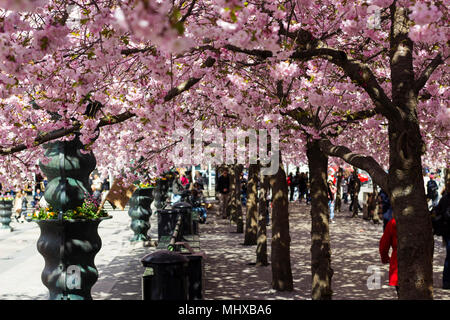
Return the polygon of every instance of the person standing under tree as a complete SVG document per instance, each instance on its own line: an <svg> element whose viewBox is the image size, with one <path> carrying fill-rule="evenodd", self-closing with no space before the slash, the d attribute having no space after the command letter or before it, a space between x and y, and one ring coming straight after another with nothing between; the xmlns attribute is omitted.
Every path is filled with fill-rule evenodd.
<svg viewBox="0 0 450 320"><path fill-rule="evenodd" d="M379 250L381 258L382 263L385 264L389 263L389 286L395 286L398 295L399 291L398 284L398 275L397 252L397 237L396 222L393 217L387 224L382 237L379 244ZM389 251L391 247L392 249L391 257L389 255Z"/></svg>
<svg viewBox="0 0 450 320"><path fill-rule="evenodd" d="M435 235L442 236L444 246L446 247L446 256L444 264L443 275L443 289L450 289L450 179L447 179L445 187L443 191L442 196L438 204L432 211L433 230Z"/></svg>
<svg viewBox="0 0 450 320"><path fill-rule="evenodd" d="M33 201L32 199L31 205L33 208L37 208L39 207L39 203L43 195L41 192L42 191L38 188L36 191L33 196Z"/></svg>
<svg viewBox="0 0 450 320"><path fill-rule="evenodd" d="M302 201L302 199L304 196L306 201L307 189L307 177L305 173L303 171L300 175L298 187L299 193L299 200L300 204Z"/></svg>
<svg viewBox="0 0 450 320"><path fill-rule="evenodd" d="M230 178L228 175L228 171L226 168L218 179L217 190L219 194L220 206L220 213L222 218L225 219L227 218L227 209L226 211L228 201L230 184Z"/></svg>
<svg viewBox="0 0 450 320"><path fill-rule="evenodd" d="M430 174L429 180L427 183L427 198L431 200L432 202L432 208L436 207L438 203L439 196L438 189L439 191L439 187L437 183L433 174Z"/></svg>
<svg viewBox="0 0 450 320"><path fill-rule="evenodd" d="M21 214L22 212L22 205L24 197L22 192L19 190L16 195L14 199L13 210L15 216L14 216L17 222L23 223L24 221Z"/></svg>
<svg viewBox="0 0 450 320"><path fill-rule="evenodd" d="M289 201L293 201L294 192L295 190L293 184L293 176L292 172L288 174L287 180L287 184L290 191L290 194Z"/></svg>
<svg viewBox="0 0 450 320"><path fill-rule="evenodd" d="M297 191L297 195L299 198L300 194L299 192L300 174L298 168L297 169L296 173L293 177L292 181L292 185L294 189L293 196L293 201L297 200L296 199L295 195L295 191Z"/></svg>
<svg viewBox="0 0 450 320"><path fill-rule="evenodd" d="M356 168L354 168L354 170L351 175L349 179L349 183L348 187L349 193L351 197L351 203L349 209L352 213L352 217L357 217L358 213L358 209L362 210L358 200L358 195L360 190L360 186L361 184L359 179L358 176Z"/></svg>
<svg viewBox="0 0 450 320"><path fill-rule="evenodd" d="M332 180L329 180L328 183L328 189L327 187L328 195L328 204L330 215L330 221L331 223L335 223L334 218L335 198L336 192L336 188L334 185Z"/></svg>

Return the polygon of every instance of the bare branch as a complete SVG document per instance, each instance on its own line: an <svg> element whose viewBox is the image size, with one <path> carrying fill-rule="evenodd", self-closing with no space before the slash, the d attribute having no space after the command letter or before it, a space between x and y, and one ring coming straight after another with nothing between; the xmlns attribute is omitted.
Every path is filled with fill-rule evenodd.
<svg viewBox="0 0 450 320"><path fill-rule="evenodd" d="M442 59L442 55L439 53L430 63L415 82L414 90L417 95L420 91L425 85L429 78L437 67L442 64L444 63L444 59Z"/></svg>

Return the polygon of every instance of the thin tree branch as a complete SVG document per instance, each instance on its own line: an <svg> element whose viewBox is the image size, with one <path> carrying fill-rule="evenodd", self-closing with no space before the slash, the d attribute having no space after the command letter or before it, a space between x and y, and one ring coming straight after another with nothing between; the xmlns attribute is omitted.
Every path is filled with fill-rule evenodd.
<svg viewBox="0 0 450 320"><path fill-rule="evenodd" d="M424 70L417 80L415 82L414 90L417 95L420 91L425 85L429 78L437 67L442 64L443 64L445 59L442 59L442 55L439 53L430 63Z"/></svg>

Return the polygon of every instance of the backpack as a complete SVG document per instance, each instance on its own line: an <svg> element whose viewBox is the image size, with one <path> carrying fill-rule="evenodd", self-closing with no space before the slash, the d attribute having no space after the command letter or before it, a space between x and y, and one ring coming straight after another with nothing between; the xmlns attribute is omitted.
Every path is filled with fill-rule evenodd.
<svg viewBox="0 0 450 320"><path fill-rule="evenodd" d="M429 180L427 184L427 197L431 199L436 197L438 191L438 187L436 181L432 180Z"/></svg>

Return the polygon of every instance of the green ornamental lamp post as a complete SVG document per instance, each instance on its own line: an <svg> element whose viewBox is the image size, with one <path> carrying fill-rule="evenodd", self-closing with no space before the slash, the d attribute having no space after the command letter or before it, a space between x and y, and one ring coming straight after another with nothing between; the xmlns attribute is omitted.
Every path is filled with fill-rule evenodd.
<svg viewBox="0 0 450 320"><path fill-rule="evenodd" d="M98 232L98 225L102 220L110 218L103 209L96 212L97 206L89 199L92 192L88 181L90 173L95 169L96 161L92 152L86 153L81 152L84 147L77 135L73 140L49 143L44 146L46 150L45 155L51 160L46 164L40 161L39 166L49 181L44 195L45 199L49 204L49 208L42 208L38 215L34 214L33 219L39 225L41 233L37 243L37 248L45 260L45 267L41 275L42 282L49 290L50 300L91 300L92 298L90 290L99 277L94 262L95 255L99 252L102 244Z"/></svg>

